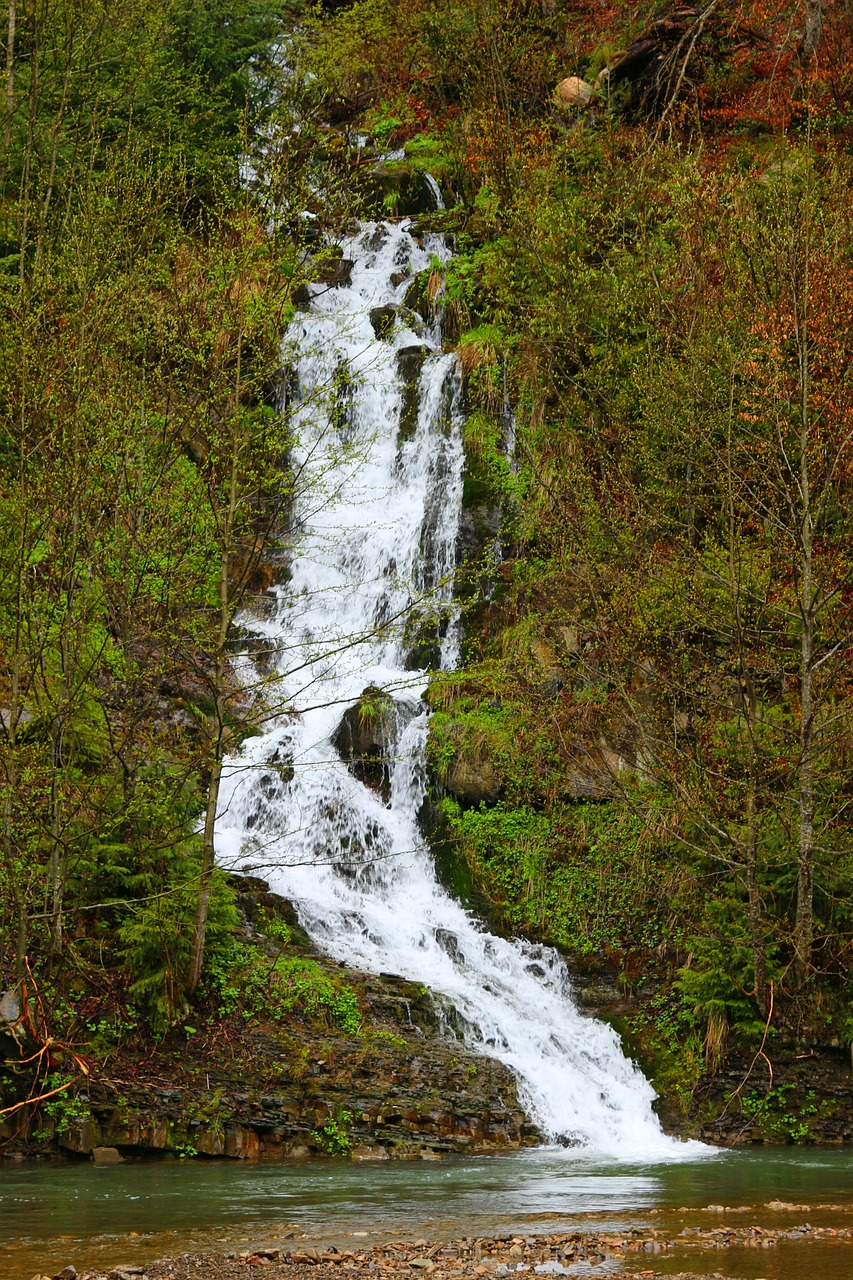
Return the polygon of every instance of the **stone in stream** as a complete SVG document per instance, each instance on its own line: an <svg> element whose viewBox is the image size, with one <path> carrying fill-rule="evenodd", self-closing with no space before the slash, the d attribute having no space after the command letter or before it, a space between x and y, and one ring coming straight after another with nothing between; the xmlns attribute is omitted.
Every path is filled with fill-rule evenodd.
<svg viewBox="0 0 853 1280"><path fill-rule="evenodd" d="M369 315L370 323L377 338L384 341L391 337L397 320L397 308L391 303L371 309Z"/></svg>
<svg viewBox="0 0 853 1280"><path fill-rule="evenodd" d="M386 692L374 686L369 686L363 690L357 703L346 711L333 737L333 743L356 777L388 799L390 795L390 764L395 746L402 728L418 713L416 704L398 702Z"/></svg>
<svg viewBox="0 0 853 1280"><path fill-rule="evenodd" d="M124 1163L124 1158L116 1147L102 1146L97 1146L93 1148L92 1155L93 1160L96 1165L112 1165Z"/></svg>

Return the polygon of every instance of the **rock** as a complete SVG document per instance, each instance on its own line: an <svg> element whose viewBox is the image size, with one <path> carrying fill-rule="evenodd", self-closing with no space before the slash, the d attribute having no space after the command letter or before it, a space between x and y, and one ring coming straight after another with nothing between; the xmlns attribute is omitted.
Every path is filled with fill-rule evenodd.
<svg viewBox="0 0 853 1280"><path fill-rule="evenodd" d="M87 1116L70 1125L58 1138L59 1145L65 1149L83 1155L90 1155L96 1145L100 1145L99 1141L101 1136L97 1125L91 1116Z"/></svg>
<svg viewBox="0 0 853 1280"><path fill-rule="evenodd" d="M0 995L0 1021L11 1023L17 1022L22 1017L22 1010L19 995L15 990L7 990Z"/></svg>
<svg viewBox="0 0 853 1280"><path fill-rule="evenodd" d="M577 628L573 626L563 626L558 629L563 648L567 655L574 657L582 652L580 640Z"/></svg>
<svg viewBox="0 0 853 1280"><path fill-rule="evenodd" d="M92 1156L95 1164L100 1165L113 1165L123 1163L124 1159L118 1149L114 1147L104 1146L95 1146L92 1151Z"/></svg>
<svg viewBox="0 0 853 1280"><path fill-rule="evenodd" d="M370 309L369 317L372 328L377 338L381 340L388 340L393 336L393 332L397 318L397 309L392 303Z"/></svg>
<svg viewBox="0 0 853 1280"><path fill-rule="evenodd" d="M363 1145L353 1148L351 1154L351 1159L356 1162L379 1161L386 1161L390 1159L387 1149L381 1146L374 1146Z"/></svg>
<svg viewBox="0 0 853 1280"><path fill-rule="evenodd" d="M479 739L473 748L465 743L464 725L453 725L448 732L448 738L456 749L447 769L443 785L447 791L465 804L477 806L482 802L493 805L501 796L501 783L490 756L488 743Z"/></svg>
<svg viewBox="0 0 853 1280"><path fill-rule="evenodd" d="M19 707L16 728L21 729L33 723L35 718L34 714L26 709ZM0 726L4 731L8 731L11 727L12 721L12 709L8 707L0 707Z"/></svg>
<svg viewBox="0 0 853 1280"><path fill-rule="evenodd" d="M363 691L357 703L346 711L333 738L334 745L349 765L356 777L388 799L390 795L390 781L389 760L403 727L417 714L417 704L398 702L386 692L374 686L368 686Z"/></svg>
<svg viewBox="0 0 853 1280"><path fill-rule="evenodd" d="M537 669L536 673L541 690L546 697L556 697L565 685L565 676L560 666L556 655L549 645L540 640L534 640L529 647L530 654Z"/></svg>
<svg viewBox="0 0 853 1280"><path fill-rule="evenodd" d="M398 372L404 384L403 401L400 416L397 444L398 448L413 436L417 428L420 405L419 384L421 372L428 352L427 346L418 344L405 347L397 351L396 360Z"/></svg>
<svg viewBox="0 0 853 1280"><path fill-rule="evenodd" d="M415 216L429 212L433 207L433 202L422 175L405 162L383 159L372 165L359 167L355 177L365 200L365 213L381 218L391 216Z"/></svg>
<svg viewBox="0 0 853 1280"><path fill-rule="evenodd" d="M427 295L428 273L421 273L414 278L406 292L403 304L405 308L418 314L425 322L429 321L432 309L430 301Z"/></svg>
<svg viewBox="0 0 853 1280"><path fill-rule="evenodd" d="M416 380L420 374L423 363L429 352L429 348L423 344L414 344L399 349L396 356L398 370L401 376L408 381Z"/></svg>
<svg viewBox="0 0 853 1280"><path fill-rule="evenodd" d="M26 1029L21 1025L22 1011L21 1002L17 993L13 988L4 992L0 998L0 1036L8 1042L0 1052L0 1059L17 1046L23 1045L27 1037Z"/></svg>
<svg viewBox="0 0 853 1280"><path fill-rule="evenodd" d="M323 284L330 288L339 287L349 285L354 263L350 259L338 258L324 264L317 270L316 283Z"/></svg>
<svg viewBox="0 0 853 1280"><path fill-rule="evenodd" d="M555 95L561 106L573 106L583 108L587 107L595 96L595 91L592 85L581 78L576 76L570 76L561 81L556 87Z"/></svg>
<svg viewBox="0 0 853 1280"><path fill-rule="evenodd" d="M54 1280L76 1280L78 1274L75 1267L73 1265L69 1265L59 1272L54 1278Z"/></svg>

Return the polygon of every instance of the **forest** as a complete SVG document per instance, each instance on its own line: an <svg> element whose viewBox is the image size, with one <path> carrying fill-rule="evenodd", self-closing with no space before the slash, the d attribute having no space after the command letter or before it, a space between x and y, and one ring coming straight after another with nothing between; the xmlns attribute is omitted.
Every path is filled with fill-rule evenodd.
<svg viewBox="0 0 853 1280"><path fill-rule="evenodd" d="M627 1002L622 1028L660 1091L687 1112L694 1091L728 1056L851 1051L853 671L853 22L847 0L713 0L700 4L583 0L7 0L0 170L0 981L40 1050L34 1064L0 1066L3 1109L77 1089L105 1062L233 1023L239 1006L267 1019L263 952L237 944L236 887L214 861L223 761L282 708L239 680L240 620L281 578L301 531L290 516L300 488L280 348L309 282L331 279L354 218L416 216L455 248L418 280L422 299L441 299L444 350L456 352L464 383L465 511L456 583L464 639L459 667L430 676L428 830L447 881L500 932L556 945L577 972L607 975ZM272 1006L320 1027L358 1027L357 997L344 979L295 954L280 967ZM445 210L411 207L425 171L440 185ZM267 921L286 949L295 926Z"/></svg>

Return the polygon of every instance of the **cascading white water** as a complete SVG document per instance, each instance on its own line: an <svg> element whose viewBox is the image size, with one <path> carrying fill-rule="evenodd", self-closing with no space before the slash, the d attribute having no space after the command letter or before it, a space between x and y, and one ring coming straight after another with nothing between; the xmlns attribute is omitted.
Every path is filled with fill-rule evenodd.
<svg viewBox="0 0 853 1280"><path fill-rule="evenodd" d="M468 1045L507 1063L518 1076L522 1101L545 1134L628 1159L673 1159L689 1148L666 1138L652 1109L653 1089L623 1053L613 1029L577 1012L564 965L552 949L489 935L442 887L416 820L425 793L426 671L411 669L402 622L414 607L443 613L441 663L456 662L451 586L461 508L463 457L456 357L442 353L440 333L409 313L377 314L376 308L399 307L413 275L448 253L441 237L416 237L405 223L364 225L345 248L353 264L350 282L331 289L313 285L311 308L293 321L285 345L285 362L294 370L293 411L299 442L294 458L302 487L295 514L299 535L288 582L278 589L274 617L244 623L270 646L279 676L273 696L289 709L264 736L253 738L229 765L217 847L223 866L261 868L275 889L292 900L309 935L330 955L372 972L393 972L426 985L451 1007ZM369 685L391 692L398 710L399 736L385 796L356 780L331 743L343 714ZM407 415L402 368L419 368L416 411Z"/></svg>

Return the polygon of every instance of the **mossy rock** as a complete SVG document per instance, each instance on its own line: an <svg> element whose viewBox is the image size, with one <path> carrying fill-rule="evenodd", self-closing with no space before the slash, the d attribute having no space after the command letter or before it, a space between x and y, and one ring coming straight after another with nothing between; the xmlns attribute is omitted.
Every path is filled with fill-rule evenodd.
<svg viewBox="0 0 853 1280"><path fill-rule="evenodd" d="M421 374L429 349L424 345L413 345L399 350L396 357L397 369L403 383L403 401L401 409L397 443L399 448L413 437L418 426L420 404L419 387Z"/></svg>
<svg viewBox="0 0 853 1280"><path fill-rule="evenodd" d="M433 210L433 201L428 187L422 173L413 171L412 167L405 162L381 162L355 175L367 217L375 218L413 216L425 214Z"/></svg>
<svg viewBox="0 0 853 1280"><path fill-rule="evenodd" d="M334 745L357 778L370 788L379 792L387 802L390 797L390 778L393 755L402 729L417 713L417 705L409 702L398 702L385 691L374 686L368 686L363 691L357 703L345 712L332 740Z"/></svg>

